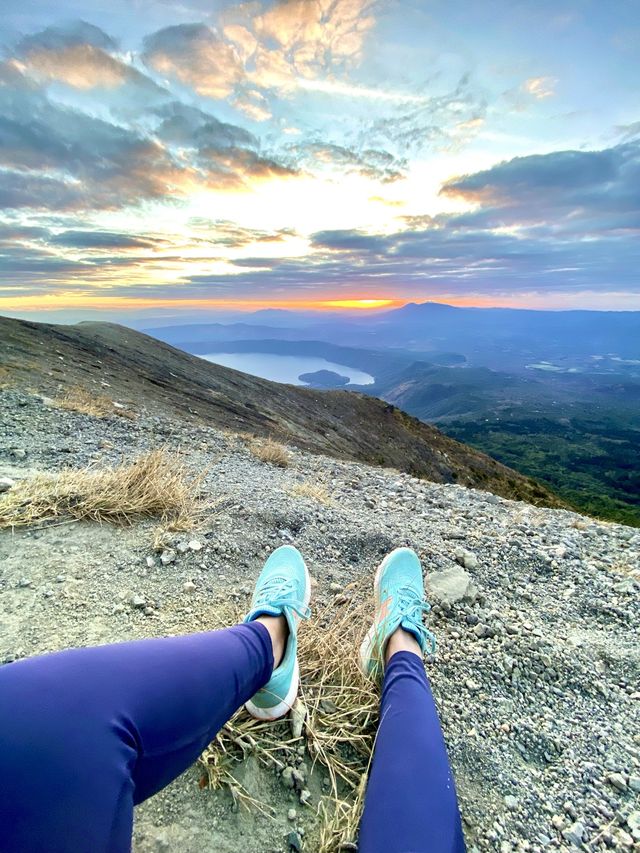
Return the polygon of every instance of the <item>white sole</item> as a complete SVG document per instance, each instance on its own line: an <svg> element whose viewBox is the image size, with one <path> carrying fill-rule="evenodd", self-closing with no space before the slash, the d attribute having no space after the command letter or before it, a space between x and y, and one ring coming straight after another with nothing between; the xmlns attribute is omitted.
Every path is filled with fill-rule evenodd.
<svg viewBox="0 0 640 853"><path fill-rule="evenodd" d="M362 671L365 675L369 674L367 665L371 658L375 644L376 630L376 621L374 616L374 620L361 645L360 650L360 666ZM385 557L378 567L374 580L374 592L376 604L376 612L381 604L379 591L381 576L388 563L398 551L405 549L401 547L395 549L387 555Z"/></svg>
<svg viewBox="0 0 640 853"><path fill-rule="evenodd" d="M257 706L250 700L245 703L245 707L251 716L262 721L274 721L283 717L290 712L291 708L294 703L297 696L299 685L299 666L297 657L294 663L294 669L290 688L285 698L276 705L270 708L262 708ZM305 593L303 601L303 607L308 607L311 596L311 579L306 564L303 559L305 574ZM299 616L294 612L294 618L298 624L301 621Z"/></svg>

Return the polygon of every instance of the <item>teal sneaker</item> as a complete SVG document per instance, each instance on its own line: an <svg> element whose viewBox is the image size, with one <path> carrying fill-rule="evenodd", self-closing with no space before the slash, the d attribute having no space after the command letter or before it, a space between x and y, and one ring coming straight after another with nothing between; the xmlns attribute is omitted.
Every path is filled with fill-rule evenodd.
<svg viewBox="0 0 640 853"><path fill-rule="evenodd" d="M310 615L309 605L311 589L310 577L302 556L296 548L287 545L277 548L268 558L257 580L252 600L251 609L243 621L250 622L261 616L285 616L290 631L284 655L279 665L274 670L268 683L244 705L251 715L259 720L275 720L288 713L296 698L299 684L299 669L297 657L297 634L298 624L301 619L308 619Z"/></svg>
<svg viewBox="0 0 640 853"><path fill-rule="evenodd" d="M387 642L392 633L399 627L413 635L424 653L434 654L436 644L435 637L423 624L423 614L430 611L430 606L425 599L421 564L415 552L406 546L396 549L386 556L379 567L374 582L376 609L373 623L361 646L360 655L363 672L375 680L381 680L384 670L384 655Z"/></svg>

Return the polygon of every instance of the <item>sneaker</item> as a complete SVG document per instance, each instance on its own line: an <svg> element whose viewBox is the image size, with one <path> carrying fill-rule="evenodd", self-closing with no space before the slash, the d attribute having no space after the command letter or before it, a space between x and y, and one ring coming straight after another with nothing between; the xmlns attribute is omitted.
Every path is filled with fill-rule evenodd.
<svg viewBox="0 0 640 853"><path fill-rule="evenodd" d="M360 655L363 672L375 680L381 680L384 670L384 655L387 642L392 633L399 627L412 634L419 644L423 652L434 653L436 644L435 637L423 624L423 614L429 612L430 606L425 599L421 564L415 552L406 546L393 551L385 557L378 569L374 583L376 610L373 623L361 646Z"/></svg>
<svg viewBox="0 0 640 853"><path fill-rule="evenodd" d="M296 698L299 684L299 669L297 657L297 634L298 624L301 619L308 619L310 615L309 605L311 588L310 577L302 556L296 548L286 545L278 548L268 558L257 580L253 596L251 609L243 621L250 622L261 616L285 616L290 630L285 651L281 662L273 672L269 682L255 694L245 707L253 717L262 720L275 720L288 713Z"/></svg>

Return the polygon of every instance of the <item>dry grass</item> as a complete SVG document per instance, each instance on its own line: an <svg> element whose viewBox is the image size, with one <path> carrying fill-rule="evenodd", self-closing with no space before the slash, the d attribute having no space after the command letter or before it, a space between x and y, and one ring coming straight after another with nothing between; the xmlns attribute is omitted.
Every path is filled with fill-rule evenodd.
<svg viewBox="0 0 640 853"><path fill-rule="evenodd" d="M115 415L135 420L136 414L122 405L115 402L105 395L95 392L91 392L80 386L76 386L67 390L63 396L55 400L54 404L59 408L93 416L99 418L103 418Z"/></svg>
<svg viewBox="0 0 640 853"><path fill-rule="evenodd" d="M303 482L297 482L290 487L289 492L291 495L305 499L310 499L328 506L331 502L330 495L325 486L319 483Z"/></svg>
<svg viewBox="0 0 640 853"><path fill-rule="evenodd" d="M191 476L181 462L165 450L159 449L147 453L130 462L107 468L90 467L81 469L67 468L55 473L37 474L20 482L0 499L0 527L15 527L55 521L87 519L127 524L142 518L160 517L165 525L180 525L185 530L193 520L197 503L198 478Z"/></svg>
<svg viewBox="0 0 640 853"><path fill-rule="evenodd" d="M253 439L249 444L249 450L255 457L264 462L279 467L285 468L289 466L290 462L290 456L287 448L270 438L265 439Z"/></svg>
<svg viewBox="0 0 640 853"><path fill-rule="evenodd" d="M233 774L234 766L249 754L265 765L279 772L288 764L292 765L296 747L304 740L313 763L319 762L325 769L330 782L329 791L318 806L321 822L318 853L333 853L354 843L360 818L367 776L378 720L379 698L377 688L361 674L358 663L358 650L371 613L367 586L353 591L353 598L340 609L330 605L302 626L300 633L301 700L306 708L306 720L300 740L292 737L288 720L274 724L253 720L243 711L238 712L221 731L201 759L206 771L206 781L214 788L227 787L235 800L258 808L268 815L270 807L252 800L238 783Z"/></svg>

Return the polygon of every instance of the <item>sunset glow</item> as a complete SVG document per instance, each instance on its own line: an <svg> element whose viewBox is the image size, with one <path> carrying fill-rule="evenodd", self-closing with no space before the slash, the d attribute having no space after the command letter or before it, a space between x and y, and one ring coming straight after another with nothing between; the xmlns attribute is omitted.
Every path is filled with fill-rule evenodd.
<svg viewBox="0 0 640 853"><path fill-rule="evenodd" d="M507 305L517 307L640 308L638 206L632 190L640 180L640 125L633 81L640 76L640 57L627 33L634 32L634 4L623 0L615 8L569 0L560 16L549 5L498 3L491 18L469 0L387 6L375 0L337 0L331 4L265 0L253 4L182 2L112 0L108 8L66 0L56 4L8 0L3 4L4 46L0 59L0 309L21 314L76 309L88 312L190 308L254 310L257 306L295 306L324 311L384 309L413 301L445 301L458 305Z"/></svg>

